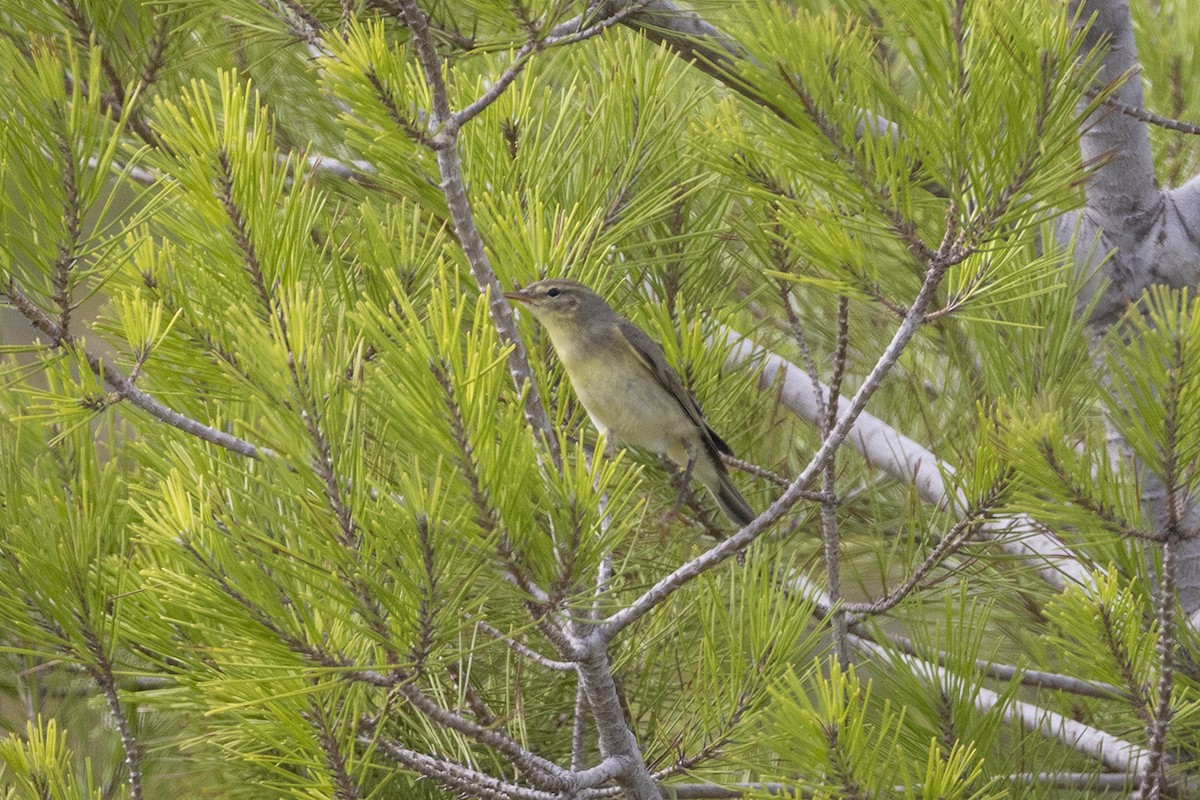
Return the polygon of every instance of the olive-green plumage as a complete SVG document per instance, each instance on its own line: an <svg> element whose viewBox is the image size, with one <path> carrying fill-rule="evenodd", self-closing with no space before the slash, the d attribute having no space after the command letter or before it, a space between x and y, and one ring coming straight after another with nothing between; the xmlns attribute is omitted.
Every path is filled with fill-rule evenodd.
<svg viewBox="0 0 1200 800"><path fill-rule="evenodd" d="M705 422L700 408L666 359L662 348L637 326L615 313L603 298L579 282L565 279L546 279L504 296L527 307L545 328L575 390L596 428L620 442L662 454L686 469L711 491L725 515L742 527L756 516L732 483L720 455L731 454L730 448Z"/></svg>

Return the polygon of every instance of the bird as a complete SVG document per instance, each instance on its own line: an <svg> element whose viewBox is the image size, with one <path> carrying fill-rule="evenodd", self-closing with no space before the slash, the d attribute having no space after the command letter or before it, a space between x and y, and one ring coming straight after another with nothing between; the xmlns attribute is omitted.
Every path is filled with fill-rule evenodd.
<svg viewBox="0 0 1200 800"><path fill-rule="evenodd" d="M504 294L506 298L526 308L547 332L554 350L565 369L569 381L595 427L608 439L663 455L685 470L684 484L692 475L711 492L724 514L740 527L746 526L757 516L733 483L720 456L733 454L730 448L705 421L701 408L669 363L661 346L632 322L616 313L600 295L578 281L552 277Z"/></svg>

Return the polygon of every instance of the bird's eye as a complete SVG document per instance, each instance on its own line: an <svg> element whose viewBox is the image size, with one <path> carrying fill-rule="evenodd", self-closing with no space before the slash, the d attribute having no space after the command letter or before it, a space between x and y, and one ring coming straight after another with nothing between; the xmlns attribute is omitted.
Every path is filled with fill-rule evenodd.
<svg viewBox="0 0 1200 800"><path fill-rule="evenodd" d="M560 289L556 288L551 288L546 292L547 296L551 298L559 296L561 293Z"/></svg>

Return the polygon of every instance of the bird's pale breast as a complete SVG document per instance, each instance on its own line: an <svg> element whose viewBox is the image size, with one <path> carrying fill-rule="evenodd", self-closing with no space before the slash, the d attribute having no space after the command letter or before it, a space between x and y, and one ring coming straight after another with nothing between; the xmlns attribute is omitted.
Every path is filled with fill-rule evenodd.
<svg viewBox="0 0 1200 800"><path fill-rule="evenodd" d="M589 348L587 353L561 347L556 344L556 348L578 396L596 427L620 444L639 447L668 456L677 461L682 458L688 441L696 432L696 426L677 401L629 348ZM613 352L620 353L622 357L614 357Z"/></svg>

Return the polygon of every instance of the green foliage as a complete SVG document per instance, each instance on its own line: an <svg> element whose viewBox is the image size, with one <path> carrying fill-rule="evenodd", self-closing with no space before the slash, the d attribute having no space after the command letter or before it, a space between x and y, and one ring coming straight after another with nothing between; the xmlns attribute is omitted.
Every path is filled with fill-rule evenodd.
<svg viewBox="0 0 1200 800"><path fill-rule="evenodd" d="M977 800L1006 796L983 780L982 762L971 745L952 742L945 750L935 737L927 738L925 752L911 752L902 746L906 714L872 698L872 685L858 676L856 669L818 661L802 677L793 673L780 684L768 732L781 774L789 784L801 775L800 786L813 797L888 796L958 798ZM919 787L896 791L896 787Z"/></svg>
<svg viewBox="0 0 1200 800"><path fill-rule="evenodd" d="M806 501L745 553L692 579L618 636L607 650L623 715L656 779L670 783L779 781L823 797L872 795L983 800L1015 791L1006 778L1084 760L1004 722L1020 684L987 678L977 660L1018 660L1118 685L1137 697L1088 704L1087 716L1136 732L1160 670L1146 555L1128 538L1156 529L1137 480L1105 447L1100 413L1107 410L1147 468L1190 494L1200 459L1193 300L1163 293L1111 343L1113 382L1097 381L1062 253L1047 246L1046 219L1079 201L1078 124L1098 101L1084 92L1096 70L1058 5L1032 0L1005 4L702 2L694 6L749 52L720 85L641 32L618 25L591 39L535 51L515 77L508 72L532 29L544 35L579 9L569 2L425 2L452 110L507 87L458 131L455 149L488 264L473 252L446 196L433 90L412 31L384 4L180 1L168 3L29 3L0 10L0 289L20 325L0 374L0 611L3 690L21 700L63 691L0 743L8 796L104 797L102 787L132 783L121 738L141 739L148 795L205 785L211 797L440 797L463 788L426 781L395 747L521 783L532 771L511 754L520 747L558 764L599 763L603 750L587 718L552 625L589 631L726 535L706 496L684 497L658 459L616 447L604 453L540 331L520 320L532 376L555 428L562 469L529 428L526 398L481 279L490 267L504 289L550 274L585 280L661 343L717 431L740 456L790 477L806 466L817 439L746 363L727 370L732 328L797 364L811 357L825 381L844 338L843 391L862 385L933 265L947 267L924 325L871 401L871 412L950 462L935 469L976 514L961 529L949 502L925 508L912 485L882 477L846 447L835 462L842 602L872 601L920 571L912 591L857 633L905 631L911 650L888 647L850 667L825 654L833 611L793 590L800 574L825 581L818 503ZM1051 600L1031 569L985 544L938 546L1011 512L1031 515L1084 558L1114 566ZM254 445L255 458L219 445L113 383L117 375L173 413ZM1175 750L1198 725L1194 675L1177 675ZM767 479L735 473L755 509L766 509L781 491ZM848 298L848 329L837 327L839 298Z"/></svg>
<svg viewBox="0 0 1200 800"><path fill-rule="evenodd" d="M1162 288L1151 293L1144 318L1131 315L1128 345L1115 334L1109 351L1113 366L1109 410L1116 426L1138 458L1168 486L1170 491L1186 496L1195 492L1200 475L1196 465L1200 462L1200 316L1195 313L1197 301L1187 293L1172 292Z"/></svg>
<svg viewBox="0 0 1200 800"><path fill-rule="evenodd" d="M1138 39L1140 69L1139 78L1144 84L1147 109L1169 119L1194 120L1200 104L1200 87L1186 78L1195 73L1197 53L1193 44L1200 33L1200 23L1187 2L1168 0L1155 5L1131 3ZM1198 161L1194 138L1186 133L1152 125L1150 132L1160 179L1168 186L1179 186L1194 174Z"/></svg>
<svg viewBox="0 0 1200 800"><path fill-rule="evenodd" d="M9 739L0 743L0 780L6 781L8 788L7 797L43 797L55 800L82 800L89 797L98 800L104 796L102 787L95 785L89 762L85 766L83 775L77 775L67 744L54 719L44 721L29 722L24 741Z"/></svg>

